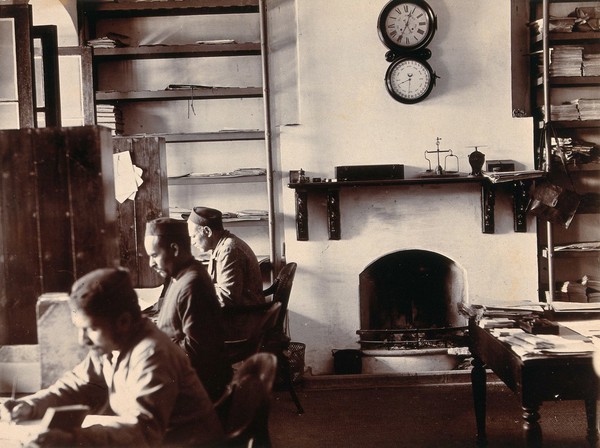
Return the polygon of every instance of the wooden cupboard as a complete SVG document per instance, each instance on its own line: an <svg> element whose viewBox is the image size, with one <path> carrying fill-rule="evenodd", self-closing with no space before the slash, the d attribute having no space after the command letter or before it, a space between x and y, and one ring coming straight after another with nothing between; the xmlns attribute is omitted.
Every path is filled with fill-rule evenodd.
<svg viewBox="0 0 600 448"><path fill-rule="evenodd" d="M36 300L42 293L68 291L74 280L95 268L119 265L116 203L113 178L113 147L109 129L95 126L82 127L6 130L0 132L0 257L2 261L0 275L0 344L36 344Z"/></svg>

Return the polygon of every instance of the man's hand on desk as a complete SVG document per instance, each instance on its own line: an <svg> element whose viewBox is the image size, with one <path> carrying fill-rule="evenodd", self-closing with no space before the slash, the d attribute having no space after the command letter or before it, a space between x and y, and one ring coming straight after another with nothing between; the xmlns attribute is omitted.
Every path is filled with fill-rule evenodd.
<svg viewBox="0 0 600 448"><path fill-rule="evenodd" d="M49 429L37 435L34 439L29 442L26 446L31 447L64 447L75 446L75 437L72 433L57 429Z"/></svg>
<svg viewBox="0 0 600 448"><path fill-rule="evenodd" d="M33 413L33 407L27 403L22 401L10 399L4 402L0 407L0 420L9 422L13 421L17 422L30 419Z"/></svg>
<svg viewBox="0 0 600 448"><path fill-rule="evenodd" d="M46 446L54 446L59 447L74 446L75 438L73 434L59 429L45 429L37 434L32 433L28 436L32 440L22 440L24 446L31 448ZM0 420L7 422L23 422L31 419L33 412L33 407L26 402L18 400L9 399L0 405Z"/></svg>

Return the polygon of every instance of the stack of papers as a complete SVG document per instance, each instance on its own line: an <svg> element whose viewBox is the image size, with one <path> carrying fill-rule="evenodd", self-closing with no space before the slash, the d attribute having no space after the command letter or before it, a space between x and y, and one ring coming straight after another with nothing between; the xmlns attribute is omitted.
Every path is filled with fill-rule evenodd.
<svg viewBox="0 0 600 448"><path fill-rule="evenodd" d="M511 182L513 181L527 179L539 178L543 176L544 172L540 170L526 170L522 171L516 171L494 172L484 172L483 175L487 178L493 183Z"/></svg>
<svg viewBox="0 0 600 448"><path fill-rule="evenodd" d="M551 121L575 121L580 119L579 111L575 103L570 102L565 104L555 105L551 105ZM543 114L546 115L546 111L544 105L541 108Z"/></svg>
<svg viewBox="0 0 600 448"><path fill-rule="evenodd" d="M515 327L516 323L515 319L505 318L487 318L483 317L478 323L481 328L486 329L510 328Z"/></svg>
<svg viewBox="0 0 600 448"><path fill-rule="evenodd" d="M585 54L583 57L583 76L600 76L600 54Z"/></svg>
<svg viewBox="0 0 600 448"><path fill-rule="evenodd" d="M535 335L524 332L516 332L509 336L498 338L502 341L508 343L513 351L522 357L540 355L554 355L558 356L563 355L587 355L595 351L595 347L589 338L579 339L574 339L563 337L556 335Z"/></svg>
<svg viewBox="0 0 600 448"><path fill-rule="evenodd" d="M110 32L106 34L108 35L98 38L88 40L87 45L96 48L106 48L125 47L130 45L130 40L129 36L123 35L118 33Z"/></svg>
<svg viewBox="0 0 600 448"><path fill-rule="evenodd" d="M240 168L232 171L224 172L202 173L204 172L193 172L185 174L178 176L170 176L171 178L178 177L188 177L205 178L228 177L262 176L266 174L266 169L262 168Z"/></svg>
<svg viewBox="0 0 600 448"><path fill-rule="evenodd" d="M600 119L600 99L586 99L581 98L573 101L575 103L579 112L580 120L596 120Z"/></svg>
<svg viewBox="0 0 600 448"><path fill-rule="evenodd" d="M552 48L550 54L550 62L549 73L551 77L562 76L582 76L583 52L584 47L578 46L557 46Z"/></svg>
<svg viewBox="0 0 600 448"><path fill-rule="evenodd" d="M549 17L548 24L548 28L549 32L572 32L576 19L575 17L555 17ZM530 26L534 33L541 34L543 25L543 19L541 18L531 23Z"/></svg>

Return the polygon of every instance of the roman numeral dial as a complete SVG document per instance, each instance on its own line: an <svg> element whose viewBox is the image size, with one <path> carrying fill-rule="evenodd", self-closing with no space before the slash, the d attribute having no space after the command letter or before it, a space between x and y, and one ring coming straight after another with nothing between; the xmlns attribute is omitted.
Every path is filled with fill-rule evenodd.
<svg viewBox="0 0 600 448"><path fill-rule="evenodd" d="M424 47L432 40L437 25L436 18L430 6L424 0L391 0L383 9L380 14L378 24L378 29L380 37L384 44L389 48L399 54L414 51Z"/></svg>

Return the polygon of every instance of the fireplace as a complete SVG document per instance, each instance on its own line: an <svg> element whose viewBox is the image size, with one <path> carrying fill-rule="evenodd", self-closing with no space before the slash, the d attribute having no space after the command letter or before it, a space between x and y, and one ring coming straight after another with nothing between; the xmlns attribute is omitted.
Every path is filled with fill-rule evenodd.
<svg viewBox="0 0 600 448"><path fill-rule="evenodd" d="M465 318L459 314L457 304L466 298L466 273L456 262L441 254L425 250L411 249L390 253L372 262L359 275L360 315L360 328L357 332L363 356L363 369L369 370L369 365L375 363L398 364L400 358L403 363L409 362L409 370L452 370L460 360L452 354L455 348L467 346Z"/></svg>

